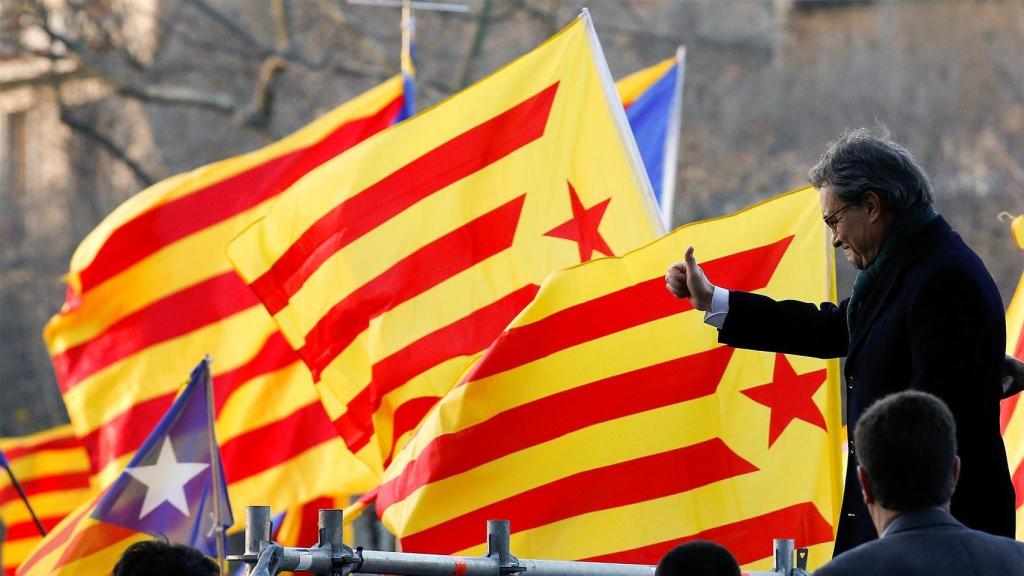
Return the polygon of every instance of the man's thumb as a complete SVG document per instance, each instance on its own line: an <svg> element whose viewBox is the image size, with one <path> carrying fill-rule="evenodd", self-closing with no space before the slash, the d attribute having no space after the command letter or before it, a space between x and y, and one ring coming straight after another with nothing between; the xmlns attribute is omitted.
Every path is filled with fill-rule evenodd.
<svg viewBox="0 0 1024 576"><path fill-rule="evenodd" d="M697 268L697 263L694 254L694 247L690 246L686 251L685 256L685 260L687 267L688 272L695 272Z"/></svg>

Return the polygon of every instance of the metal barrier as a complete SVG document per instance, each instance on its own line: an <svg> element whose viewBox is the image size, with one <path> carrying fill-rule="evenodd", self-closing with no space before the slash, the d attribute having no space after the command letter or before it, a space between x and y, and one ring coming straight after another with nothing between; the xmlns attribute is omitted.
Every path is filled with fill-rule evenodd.
<svg viewBox="0 0 1024 576"><path fill-rule="evenodd" d="M487 523L487 554L482 557L467 557L354 549L343 544L343 522L342 509L320 509L318 518L319 542L312 548L287 548L270 541L270 508L266 506L248 506L246 514L245 549L242 555L228 555L227 560L246 562L249 576L273 576L283 571L312 573L324 576L346 576L350 574L388 574L398 576L499 576L519 574L533 576L653 576L655 567L647 565L520 559L512 555L510 549L510 523L506 520L492 520ZM797 550L794 558L794 540L775 539L774 544L774 569L770 572L743 572L751 576L806 576L806 549Z"/></svg>

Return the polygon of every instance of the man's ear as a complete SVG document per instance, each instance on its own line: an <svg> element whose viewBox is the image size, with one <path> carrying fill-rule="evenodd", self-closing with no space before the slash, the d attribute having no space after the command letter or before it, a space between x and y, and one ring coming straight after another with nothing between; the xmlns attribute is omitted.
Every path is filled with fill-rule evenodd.
<svg viewBox="0 0 1024 576"><path fill-rule="evenodd" d="M870 485L870 477L868 472L862 466L858 465L857 470L858 479L861 489L864 502L868 505L876 503L876 498ZM959 463L957 463L957 474L959 471Z"/></svg>
<svg viewBox="0 0 1024 576"><path fill-rule="evenodd" d="M961 468L961 460L957 454L954 458L953 466L954 486L958 484Z"/></svg>
<svg viewBox="0 0 1024 576"><path fill-rule="evenodd" d="M869 220L873 222L877 220L881 217L881 201L878 195L873 191L868 190L864 195L861 202L867 212Z"/></svg>

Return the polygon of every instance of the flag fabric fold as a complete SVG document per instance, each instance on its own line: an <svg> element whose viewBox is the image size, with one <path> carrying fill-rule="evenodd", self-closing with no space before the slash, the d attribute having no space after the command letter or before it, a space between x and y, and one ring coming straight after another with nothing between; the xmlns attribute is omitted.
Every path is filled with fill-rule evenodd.
<svg viewBox="0 0 1024 576"><path fill-rule="evenodd" d="M264 148L175 176L144 190L120 206L83 240L71 260L65 306L47 325L44 335L73 427L87 448L100 486L110 484L172 402L179 382L173 375L188 372L191 360L209 354L215 359L215 400L218 430L229 488L236 502L263 502L281 510L325 493L365 489L372 481L364 466L348 452L322 408L308 372L251 291L235 274L225 254L228 241L261 215L284 189L309 171L397 121L405 105L402 76L396 76L335 109L294 134ZM324 461L332 461L346 474L309 474L307 470Z"/></svg>
<svg viewBox="0 0 1024 576"><path fill-rule="evenodd" d="M660 233L655 204L588 16L583 16L538 48L462 92L327 163L294 184L264 218L233 241L228 252L238 272L260 298L313 375L325 407L348 447L379 473L429 409L529 301L548 272L597 257L619 254L653 239Z"/></svg>
<svg viewBox="0 0 1024 576"><path fill-rule="evenodd" d="M680 47L675 56L650 67L636 72L618 81L616 85L656 198L663 223L667 229L671 227L680 133L685 66L685 47Z"/></svg>
<svg viewBox="0 0 1024 576"><path fill-rule="evenodd" d="M188 382L122 472L110 486L69 515L42 540L17 571L18 576L108 573L127 546L134 542L157 536L198 548L208 555L216 554L218 538L223 538L221 527L232 525L232 515L222 472L215 474L218 461L213 428L208 415L211 389L208 361L203 361L193 371Z"/></svg>
<svg viewBox="0 0 1024 576"><path fill-rule="evenodd" d="M1017 539L1024 541L1024 405L1021 401L1021 393L1001 401L1000 426L1007 454L1007 458L1016 495L1015 503L1017 528ZM1024 271L1006 311L1007 344L1006 353L1024 361ZM1024 216L1017 216L1011 223L1012 234L1019 248L1024 251Z"/></svg>
<svg viewBox="0 0 1024 576"><path fill-rule="evenodd" d="M813 301L835 300L834 271L813 188L792 192L733 215L690 225L621 257L596 260L550 275L537 295L429 415L386 472L377 496L377 509L406 551L474 555L485 552L484 525L489 517L511 520L512 548L525 557L654 564L673 545L696 538L715 540L728 547L749 570L770 568L773 538L795 538L797 546L810 546L812 566L830 559L843 479L837 362L735 349L718 345L715 333L686 300L677 300L664 289L664 270L694 244L711 281L746 290Z"/></svg>
<svg viewBox="0 0 1024 576"><path fill-rule="evenodd" d="M45 530L52 530L62 519L95 494L90 485L90 467L87 452L68 424L24 437L0 438L0 458L6 456L7 464L25 492ZM0 516L6 529L0 553L4 576L13 576L18 566L40 542L42 538L28 510L6 474L0 473Z"/></svg>

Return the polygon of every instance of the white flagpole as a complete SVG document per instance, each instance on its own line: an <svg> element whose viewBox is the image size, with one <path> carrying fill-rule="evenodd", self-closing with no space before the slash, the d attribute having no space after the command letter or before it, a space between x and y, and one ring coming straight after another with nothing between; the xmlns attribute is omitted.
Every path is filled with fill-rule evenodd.
<svg viewBox="0 0 1024 576"><path fill-rule="evenodd" d="M602 49L587 8L582 8L579 18L584 20L594 57L599 79L621 140L626 148L634 179L644 198L652 221L656 226L660 234L664 234L666 229L662 220L649 178L616 88Z"/></svg>
<svg viewBox="0 0 1024 576"><path fill-rule="evenodd" d="M675 88L672 100L663 163L661 211L662 220L667 229L672 230L673 207L678 166L679 150L682 122L682 101L684 86L686 58L686 46L678 46L676 54L676 77Z"/></svg>

